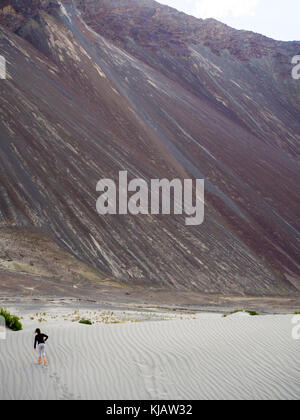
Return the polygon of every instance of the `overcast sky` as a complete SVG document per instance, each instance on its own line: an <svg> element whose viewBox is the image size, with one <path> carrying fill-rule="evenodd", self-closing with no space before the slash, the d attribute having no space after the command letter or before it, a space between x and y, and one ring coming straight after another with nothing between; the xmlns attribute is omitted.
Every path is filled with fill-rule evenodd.
<svg viewBox="0 0 300 420"><path fill-rule="evenodd" d="M300 40L300 0L156 0L161 3L169 5L177 9L200 18L205 18L212 17L221 21L237 29L242 29L254 31L278 40L290 41L295 40Z"/></svg>

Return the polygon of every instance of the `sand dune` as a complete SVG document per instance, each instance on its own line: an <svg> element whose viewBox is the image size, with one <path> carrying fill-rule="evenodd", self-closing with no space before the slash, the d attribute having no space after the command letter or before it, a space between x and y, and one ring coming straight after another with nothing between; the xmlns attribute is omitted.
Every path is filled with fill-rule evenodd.
<svg viewBox="0 0 300 420"><path fill-rule="evenodd" d="M175 320L112 325L88 326L71 323L43 323L42 327L50 337L47 352L50 365L46 368L36 365L36 355L33 350L33 337L32 324L26 323L24 331L17 333L8 332L7 341L0 341L0 399L195 399L300 399L300 342L292 339L292 316L286 315L254 317L239 315L223 318L219 315L201 314L194 320Z"/></svg>

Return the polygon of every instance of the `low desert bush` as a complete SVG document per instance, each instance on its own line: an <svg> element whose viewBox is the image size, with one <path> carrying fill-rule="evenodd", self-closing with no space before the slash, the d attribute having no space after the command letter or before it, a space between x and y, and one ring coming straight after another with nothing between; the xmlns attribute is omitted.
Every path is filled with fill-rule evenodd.
<svg viewBox="0 0 300 420"><path fill-rule="evenodd" d="M0 316L1 316L5 319L6 327L14 331L19 331L23 329L22 324L20 321L19 317L11 315L10 313L3 308L0 308Z"/></svg>
<svg viewBox="0 0 300 420"><path fill-rule="evenodd" d="M234 311L233 311L227 315L228 314L223 315L223 317L227 317L227 316L235 314L240 312L244 312L249 314L251 316L259 316L259 315L256 311L246 310L236 310Z"/></svg>
<svg viewBox="0 0 300 420"><path fill-rule="evenodd" d="M86 319L82 319L78 322L81 324L90 325L92 325L92 322L90 320Z"/></svg>

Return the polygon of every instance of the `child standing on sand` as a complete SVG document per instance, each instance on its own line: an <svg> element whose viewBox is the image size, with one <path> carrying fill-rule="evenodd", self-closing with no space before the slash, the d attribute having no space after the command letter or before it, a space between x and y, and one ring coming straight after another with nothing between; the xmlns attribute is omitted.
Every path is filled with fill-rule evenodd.
<svg viewBox="0 0 300 420"><path fill-rule="evenodd" d="M41 365L42 361L42 356L43 358L44 363L45 367L47 363L46 359L45 348L45 343L48 339L48 336L42 333L40 329L36 329L35 334L36 334L35 339L34 345L34 349L36 349L37 344L38 346L38 356L39 356L38 360L38 364Z"/></svg>

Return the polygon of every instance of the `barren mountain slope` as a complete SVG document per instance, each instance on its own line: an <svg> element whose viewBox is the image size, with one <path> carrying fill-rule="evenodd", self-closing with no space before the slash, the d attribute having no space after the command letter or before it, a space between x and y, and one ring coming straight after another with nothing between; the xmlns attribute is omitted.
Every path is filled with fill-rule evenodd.
<svg viewBox="0 0 300 420"><path fill-rule="evenodd" d="M7 60L8 78L0 84L0 224L35 228L48 233L64 249L107 276L132 285L164 287L208 293L262 295L286 295L299 293L299 142L300 136L299 111L300 83L291 78L290 58L300 52L300 43L280 43L255 34L233 30L213 20L201 21L151 1L89 0L63 2L8 0L0 3L0 52ZM206 178L206 217L203 226L186 227L182 216L99 216L96 212L96 183L101 178L117 179L119 170L128 170L131 178Z"/></svg>

